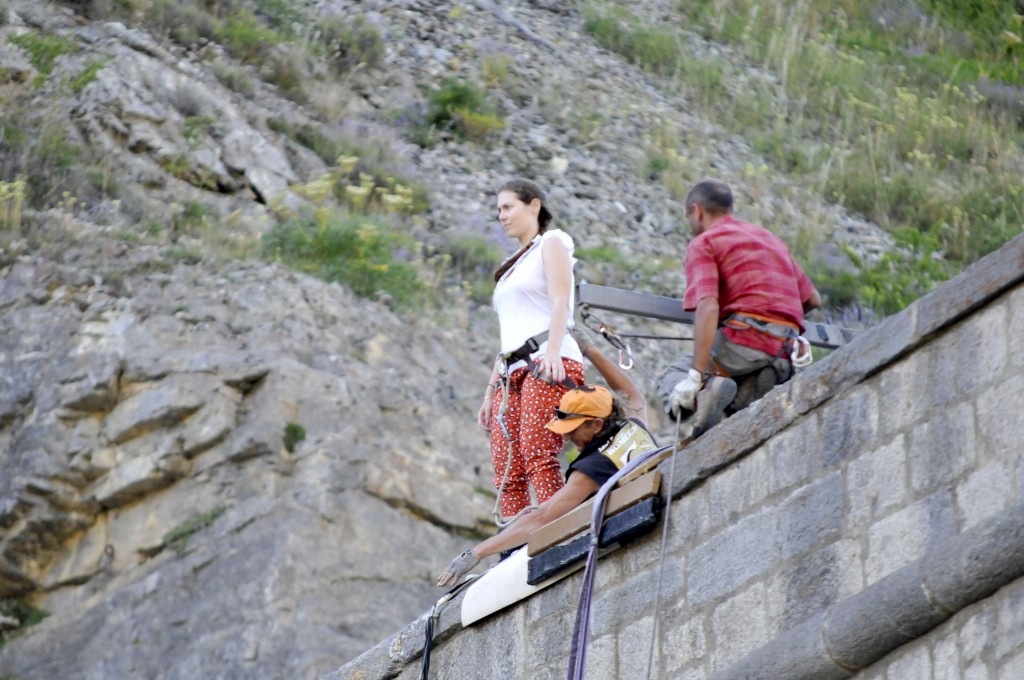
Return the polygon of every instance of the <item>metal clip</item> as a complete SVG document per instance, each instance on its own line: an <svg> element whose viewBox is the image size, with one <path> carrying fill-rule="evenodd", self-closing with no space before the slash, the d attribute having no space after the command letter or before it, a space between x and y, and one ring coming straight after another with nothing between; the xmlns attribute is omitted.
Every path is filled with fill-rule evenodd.
<svg viewBox="0 0 1024 680"><path fill-rule="evenodd" d="M811 346L808 340L802 336L799 336L793 340L794 347L790 359L792 365L797 368L802 368L810 365L813 361L813 355L811 350Z"/></svg>

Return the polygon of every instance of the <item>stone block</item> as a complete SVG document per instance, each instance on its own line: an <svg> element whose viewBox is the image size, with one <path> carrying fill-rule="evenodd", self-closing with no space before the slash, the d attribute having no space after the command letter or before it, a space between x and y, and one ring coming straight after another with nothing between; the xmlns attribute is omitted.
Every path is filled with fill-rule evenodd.
<svg viewBox="0 0 1024 680"><path fill-rule="evenodd" d="M939 629L941 633L934 634L935 638L932 643L933 676L935 680L961 680L962 670L956 631L950 631L948 624Z"/></svg>
<svg viewBox="0 0 1024 680"><path fill-rule="evenodd" d="M928 680L932 678L932 666L931 651L929 646L924 640L918 640L897 651L892 661L888 664L887 675L891 678L899 678Z"/></svg>
<svg viewBox="0 0 1024 680"><path fill-rule="evenodd" d="M838 565L840 569L839 578L839 592L841 598L849 597L861 591L866 584L863 555L864 549L860 540L852 538L838 541L832 544L830 548L836 551Z"/></svg>
<svg viewBox="0 0 1024 680"><path fill-rule="evenodd" d="M901 357L921 342L921 336L917 328L917 310L912 306L883 320L829 357L830 361L836 366L835 370L843 376L834 386L841 388L855 384Z"/></svg>
<svg viewBox="0 0 1024 680"><path fill-rule="evenodd" d="M659 641L661 645L661 654L664 661L664 667L667 673L676 674L680 668L699 662L706 656L708 643L707 635L705 631L705 616L698 615L687 619L671 627L667 626L659 635Z"/></svg>
<svg viewBox="0 0 1024 680"><path fill-rule="evenodd" d="M651 651L651 635L655 634L653 610L651 614L625 625L616 635L618 668L625 671L626 675L639 678L646 677L656 678L663 677L661 652L662 648L656 639L652 656ZM657 635L662 638L662 631L658 630ZM650 675L646 674L650 665ZM595 675L591 677L606 677Z"/></svg>
<svg viewBox="0 0 1024 680"><path fill-rule="evenodd" d="M957 509L962 520L961 531L968 529L988 517L1002 511L1008 507L1013 497L1013 477L1004 462L995 462L971 473L956 489Z"/></svg>
<svg viewBox="0 0 1024 680"><path fill-rule="evenodd" d="M970 663L982 657L995 641L991 633L995 628L997 613L993 607L972 607L966 611L971 613L961 623L959 634L959 642L961 653L965 662Z"/></svg>
<svg viewBox="0 0 1024 680"><path fill-rule="evenodd" d="M831 402L822 408L820 422L822 442L821 459L826 466L832 466L877 442L879 411L878 397L870 384L858 386L838 400Z"/></svg>
<svg viewBox="0 0 1024 680"><path fill-rule="evenodd" d="M1024 649L1020 649L1018 652L998 665L996 670L995 677L1000 678L1024 678Z"/></svg>
<svg viewBox="0 0 1024 680"><path fill-rule="evenodd" d="M952 498L948 491L940 491L890 515L872 525L868 532L868 552L865 563L866 576L868 584L874 583L903 566L923 556L930 546L956 533L955 521Z"/></svg>
<svg viewBox="0 0 1024 680"><path fill-rule="evenodd" d="M1020 657L1020 652L1024 651L1024 579L1019 579L1001 590L996 608L997 614L997 625L995 631L995 655L999 660L1013 653ZM1018 676L1024 678L1024 675Z"/></svg>
<svg viewBox="0 0 1024 680"><path fill-rule="evenodd" d="M595 588L601 590L612 584L619 583L623 580L625 574L631 574L639 569L631 567L634 559L645 565L650 564L652 560L657 558L656 546L653 550L649 544L650 537L656 535L660 536L660 532L653 532L631 544L628 550L614 550L614 555L599 559L599 564L595 577ZM574 589L578 592L579 588Z"/></svg>
<svg viewBox="0 0 1024 680"><path fill-rule="evenodd" d="M1008 404L1024 404L1024 376L1015 373L1002 383L982 393L976 401L978 436L986 445L988 455L1001 458L1009 456L1012 460L1020 452L1020 442L1024 440L1024 408L1007 408Z"/></svg>
<svg viewBox="0 0 1024 680"><path fill-rule="evenodd" d="M711 626L715 643L713 649L712 665L716 672L726 668L750 652L764 645L769 638L765 600L766 596L765 587L762 583L756 583L748 589L729 598L715 609L711 616Z"/></svg>
<svg viewBox="0 0 1024 680"><path fill-rule="evenodd" d="M964 334L955 332L961 327L954 327L954 332L944 335L942 339L929 346L927 369L928 375L926 392L916 395L917 399L923 400L927 407L927 417L933 417L940 415L950 408L968 398L958 390L959 372L962 364L969 363L964 357L970 354L967 343L956 342Z"/></svg>
<svg viewBox="0 0 1024 680"><path fill-rule="evenodd" d="M775 635L801 624L817 612L823 611L840 598L840 583L843 576L840 561L841 554L833 545L802 557L794 563L784 563L780 569L766 578L766 617L768 629Z"/></svg>
<svg viewBox="0 0 1024 680"><path fill-rule="evenodd" d="M981 660L969 661L964 660L966 667L963 674L963 680L1003 680L1000 678L995 678L990 671L985 662Z"/></svg>
<svg viewBox="0 0 1024 680"><path fill-rule="evenodd" d="M925 398L929 390L928 385L931 373L930 367L933 362L928 347L922 349L886 368L879 377L880 435L887 438L906 430L915 423L925 418L928 412L929 400Z"/></svg>
<svg viewBox="0 0 1024 680"><path fill-rule="evenodd" d="M926 492L952 483L974 464L976 456L974 411L969 404L962 403L916 427L910 435L908 442L908 456L911 488L919 492Z"/></svg>
<svg viewBox="0 0 1024 680"><path fill-rule="evenodd" d="M981 389L996 383L1007 373L1009 366L1009 352L1010 344L1008 303L1004 300L1000 303L991 305L966 319L956 329L953 343L949 346L953 352L948 358L947 371L955 368L955 386L960 398L972 400Z"/></svg>
<svg viewBox="0 0 1024 680"><path fill-rule="evenodd" d="M706 534L710 521L710 506L706 485L695 488L686 494L673 500L670 507L669 532L667 543L667 550L671 553L679 553L686 554Z"/></svg>
<svg viewBox="0 0 1024 680"><path fill-rule="evenodd" d="M612 633L626 623L640 618L645 614L653 611L657 592L658 574L657 569L650 569L633 575L625 581L602 592L594 592L591 628L593 637L599 637ZM665 561L662 577L661 600L662 604L676 601L681 595L684 586L683 563L679 560L670 559Z"/></svg>
<svg viewBox="0 0 1024 680"><path fill-rule="evenodd" d="M705 485L711 498L716 500L710 506L711 530L726 524L735 523L742 514L765 499L770 493L769 481L770 477L767 453L767 446L763 446L711 477Z"/></svg>
<svg viewBox="0 0 1024 680"><path fill-rule="evenodd" d="M570 613L575 611L575 602L571 607L567 607L562 611L566 616L551 619L541 624L528 626L525 632L527 637L526 646L530 658L534 660L547 660L543 664L534 662L527 666L535 670L539 667L550 665L550 660L568 658L571 648L572 620Z"/></svg>
<svg viewBox="0 0 1024 680"><path fill-rule="evenodd" d="M616 678L623 677L617 656L618 645L617 640L617 635L608 635L603 637L591 640L587 656L586 677L595 678ZM561 671L560 678L566 677L568 666L568 653L558 665ZM565 636L571 635L571 630ZM528 677L522 680L530 680Z"/></svg>
<svg viewBox="0 0 1024 680"><path fill-rule="evenodd" d="M850 529L869 523L905 502L907 489L907 466L904 436L898 436L887 444L864 453L849 462L846 471L846 488L848 508L846 524Z"/></svg>
<svg viewBox="0 0 1024 680"><path fill-rule="evenodd" d="M763 511L742 519L736 524L713 536L709 540L693 549L689 557L689 573L687 585L687 600L692 607L714 600L736 590L752 579L771 569L777 557L780 543L778 532L777 516L773 513Z"/></svg>
<svg viewBox="0 0 1024 680"><path fill-rule="evenodd" d="M1013 349L1010 353L1008 371L1012 368L1017 370L1024 369L1024 352L1019 351L1019 343L1014 340L1024 337L1024 285L1018 285L1008 297L1009 317L1008 335Z"/></svg>
<svg viewBox="0 0 1024 680"><path fill-rule="evenodd" d="M845 508L843 481L840 473L835 472L798 490L772 510L778 516L778 559L785 559L802 553L836 536L842 524Z"/></svg>
<svg viewBox="0 0 1024 680"><path fill-rule="evenodd" d="M770 464L769 492L773 493L798 485L804 485L823 471L820 454L821 448L821 430L820 421L816 413L810 413L794 422L790 427L777 434L768 445L768 457Z"/></svg>
<svg viewBox="0 0 1024 680"><path fill-rule="evenodd" d="M579 590L579 583L570 578L568 583L573 583L573 586L565 586L549 587L531 597L527 602L527 619L534 623L538 622L554 614L563 614L574 609L578 598ZM607 559L598 562L605 562L611 561ZM602 563L600 567L606 566ZM560 621L559 625L563 625Z"/></svg>

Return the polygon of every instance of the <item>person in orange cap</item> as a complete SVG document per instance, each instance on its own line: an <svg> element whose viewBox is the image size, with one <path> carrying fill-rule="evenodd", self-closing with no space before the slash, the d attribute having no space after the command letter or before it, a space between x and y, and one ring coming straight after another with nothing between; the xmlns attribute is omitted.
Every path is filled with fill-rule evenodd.
<svg viewBox="0 0 1024 680"><path fill-rule="evenodd" d="M562 435L564 441L572 443L580 452L566 470L566 484L535 510L521 516L496 535L487 539L455 558L437 580L438 586L448 586L456 583L485 557L524 545L533 531L566 514L591 496L635 454L655 448L656 444L646 425L646 402L643 395L625 371L597 350L584 331L575 328L572 333L583 353L598 369L616 394L603 386L586 384L568 391L562 397L547 428Z"/></svg>

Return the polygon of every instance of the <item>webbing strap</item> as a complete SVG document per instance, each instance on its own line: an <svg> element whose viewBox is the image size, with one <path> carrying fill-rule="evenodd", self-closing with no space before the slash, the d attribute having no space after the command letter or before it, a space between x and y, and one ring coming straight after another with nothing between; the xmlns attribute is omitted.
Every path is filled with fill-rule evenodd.
<svg viewBox="0 0 1024 680"><path fill-rule="evenodd" d="M660 614L661 598L664 569L664 556L666 547L669 524L676 458L674 454L670 463L665 507L663 511L664 514L659 556L659 566L655 600L654 613L648 653L648 662L645 680L649 680L653 669L654 649L660 623ZM678 441L681 420L677 419L673 441Z"/></svg>
<svg viewBox="0 0 1024 680"><path fill-rule="evenodd" d="M452 588L433 605L428 615L425 625L425 640L423 649L421 670L419 680L428 680L429 669L431 652L433 644L434 628L434 623L440 614L440 609L460 591L475 579L477 575L471 574L463 581Z"/></svg>
<svg viewBox="0 0 1024 680"><path fill-rule="evenodd" d="M591 540L586 559L583 580L575 620L570 652L568 680L582 680L585 672L587 647L589 640L590 616L593 588L596 576L600 532L603 526L608 497L620 479L624 477L653 457L674 448L677 443L642 453L630 461L601 486L593 500L591 519Z"/></svg>

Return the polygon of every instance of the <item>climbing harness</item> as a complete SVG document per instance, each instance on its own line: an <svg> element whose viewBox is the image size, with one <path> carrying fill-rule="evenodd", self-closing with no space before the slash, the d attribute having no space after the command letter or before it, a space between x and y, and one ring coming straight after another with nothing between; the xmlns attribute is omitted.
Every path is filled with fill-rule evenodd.
<svg viewBox="0 0 1024 680"><path fill-rule="evenodd" d="M776 358L781 357L784 353L788 353L790 364L795 368L801 368L810 365L813 361L810 343L806 338L799 334L799 327L789 322L749 313L733 313L726 318L722 325L737 330L752 330L782 342Z"/></svg>
<svg viewBox="0 0 1024 680"><path fill-rule="evenodd" d="M539 362L531 363L530 357L548 338L549 332L545 331L526 340L522 346L510 352L498 355L495 361L503 367L499 371L502 398L499 406L497 419L507 445L506 463L491 515L499 529L503 529L520 516L539 507L531 504L509 519L503 519L500 510L500 500L509 476L513 454L512 439L505 419L509 404L509 379L515 365L523 361L535 378L544 380ZM568 376L559 383L569 389L578 387L574 380Z"/></svg>
<svg viewBox="0 0 1024 680"><path fill-rule="evenodd" d="M433 644L434 626L441 613L441 608L446 604L461 590L474 580L478 576L475 574L471 574L463 581L452 588L433 605L427 617L425 624L425 640L423 649L421 670L419 680L428 680L430 657Z"/></svg>

